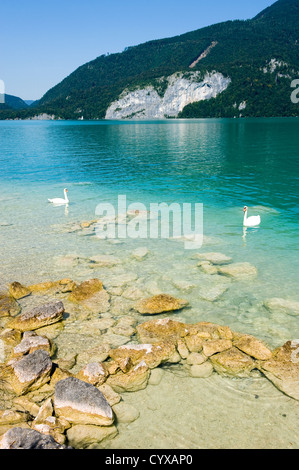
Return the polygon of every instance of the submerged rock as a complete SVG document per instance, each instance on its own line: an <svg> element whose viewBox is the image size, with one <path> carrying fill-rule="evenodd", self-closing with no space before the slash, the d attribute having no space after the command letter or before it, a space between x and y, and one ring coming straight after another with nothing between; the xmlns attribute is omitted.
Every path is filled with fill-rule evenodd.
<svg viewBox="0 0 299 470"><path fill-rule="evenodd" d="M121 397L118 393L114 391L112 387L106 383L103 384L97 387L103 394L107 401L111 407L120 402L122 398Z"/></svg>
<svg viewBox="0 0 299 470"><path fill-rule="evenodd" d="M267 309L268 310L273 313L280 313L287 314L292 316L296 316L299 315L299 302L294 301L280 298L274 298L264 301L264 305Z"/></svg>
<svg viewBox="0 0 299 470"><path fill-rule="evenodd" d="M7 317L14 316L20 313L21 309L21 307L15 299L7 292L0 292L0 318L3 317Z"/></svg>
<svg viewBox="0 0 299 470"><path fill-rule="evenodd" d="M132 252L132 256L136 259L140 261L144 259L144 258L148 256L149 252L149 250L145 247L139 247Z"/></svg>
<svg viewBox="0 0 299 470"><path fill-rule="evenodd" d="M121 264L121 260L111 255L96 255L92 257L91 256L89 267L92 268L107 267L109 268L119 264Z"/></svg>
<svg viewBox="0 0 299 470"><path fill-rule="evenodd" d="M142 300L136 304L135 308L139 313L144 314L156 314L173 311L179 310L183 308L188 305L188 301L180 299L177 299L169 295L165 294L161 294Z"/></svg>
<svg viewBox="0 0 299 470"><path fill-rule="evenodd" d="M84 281L75 288L73 290L68 299L74 302L80 302L88 299L97 293L103 290L103 282L98 279L89 279L91 280Z"/></svg>
<svg viewBox="0 0 299 470"><path fill-rule="evenodd" d="M213 372L213 366L210 362L206 362L202 364L196 364L191 366L190 369L190 374L192 377L199 378L207 378L211 376Z"/></svg>
<svg viewBox="0 0 299 470"><path fill-rule="evenodd" d="M47 291L56 293L57 292L70 292L76 285L76 283L70 279L69 278L65 278L57 281L47 281L29 286L28 289L34 294L47 292Z"/></svg>
<svg viewBox="0 0 299 470"><path fill-rule="evenodd" d="M114 405L113 410L115 412L116 416L118 422L123 423L130 423L134 421L138 418L140 414L138 410L133 406L122 401L123 402L117 403L119 404Z"/></svg>
<svg viewBox="0 0 299 470"><path fill-rule="evenodd" d="M200 261L197 265L205 274L214 275L218 274L218 268L208 261Z"/></svg>
<svg viewBox="0 0 299 470"><path fill-rule="evenodd" d="M107 291L103 289L91 296L91 297L84 300L80 301L80 305L81 305L86 309L92 313L96 314L105 313L109 310L110 306L110 296Z"/></svg>
<svg viewBox="0 0 299 470"><path fill-rule="evenodd" d="M213 252L209 253L198 253L193 256L193 257L198 259L207 261L214 265L224 265L229 264L232 262L232 258L229 257L221 253Z"/></svg>
<svg viewBox="0 0 299 470"><path fill-rule="evenodd" d="M67 437L69 444L75 448L81 449L85 449L89 447L94 445L98 446L102 441L109 439L113 439L118 433L116 426L106 426L86 425L78 424L71 427L67 432Z"/></svg>
<svg viewBox="0 0 299 470"><path fill-rule="evenodd" d="M7 326L10 328L17 329L21 331L29 331L37 329L58 322L63 319L64 307L63 303L60 301L52 301L52 302L36 307L30 311L23 313L15 318L9 322Z"/></svg>
<svg viewBox="0 0 299 470"><path fill-rule="evenodd" d="M219 285L205 289L200 290L199 295L202 299L210 302L214 302L220 299L223 295L228 289L229 287L226 285Z"/></svg>
<svg viewBox="0 0 299 470"><path fill-rule="evenodd" d="M245 263L236 263L230 264L226 266L222 266L218 268L218 272L223 275L231 277L237 279L241 279L239 280L255 277L257 276L257 271L256 267L251 264L247 262L243 262Z"/></svg>
<svg viewBox="0 0 299 470"><path fill-rule="evenodd" d="M54 406L56 415L59 417L61 416L72 423L79 424L87 424L103 426L108 426L112 424L114 420L112 409L101 391L92 385L86 382L73 377L70 377L58 382L55 386Z"/></svg>

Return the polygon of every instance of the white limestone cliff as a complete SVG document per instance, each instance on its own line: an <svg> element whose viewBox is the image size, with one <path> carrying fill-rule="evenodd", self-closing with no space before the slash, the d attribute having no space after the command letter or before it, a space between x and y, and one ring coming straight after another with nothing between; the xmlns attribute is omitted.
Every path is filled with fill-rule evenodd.
<svg viewBox="0 0 299 470"><path fill-rule="evenodd" d="M219 72L206 73L203 77L200 72L191 72L185 75L182 73L176 73L166 78L168 85L164 95L161 97L152 85L143 88L139 88L132 91L124 90L117 101L113 102L107 110L105 118L111 120L134 119L143 120L160 119L164 119L168 117L177 117L179 113L188 104L215 97L226 89L231 82L230 77L225 77Z"/></svg>

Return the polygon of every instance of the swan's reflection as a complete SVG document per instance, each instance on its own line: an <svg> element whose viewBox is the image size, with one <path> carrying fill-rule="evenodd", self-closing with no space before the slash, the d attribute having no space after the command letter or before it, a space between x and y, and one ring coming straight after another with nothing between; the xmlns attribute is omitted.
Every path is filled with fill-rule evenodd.
<svg viewBox="0 0 299 470"><path fill-rule="evenodd" d="M243 227L243 233L242 237L243 241L243 246L247 245L246 244L246 243L247 227Z"/></svg>
<svg viewBox="0 0 299 470"><path fill-rule="evenodd" d="M254 228L250 228L243 226L243 233L242 237L243 241L243 246L247 245L246 244L246 237L249 229L249 233L251 233L258 232L259 228L258 227Z"/></svg>
<svg viewBox="0 0 299 470"><path fill-rule="evenodd" d="M61 204L63 203L58 204L53 203L53 207L63 207L64 205L64 210L65 208L64 212L67 217L69 214L69 205L67 204Z"/></svg>

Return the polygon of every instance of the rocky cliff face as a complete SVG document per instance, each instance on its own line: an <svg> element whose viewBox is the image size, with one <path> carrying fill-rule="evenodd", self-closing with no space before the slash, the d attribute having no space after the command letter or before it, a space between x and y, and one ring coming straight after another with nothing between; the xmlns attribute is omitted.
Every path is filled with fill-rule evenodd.
<svg viewBox="0 0 299 470"><path fill-rule="evenodd" d="M106 113L105 119L163 119L169 117L177 117L179 113L187 105L194 102L205 100L215 97L226 89L232 80L228 77L224 77L220 72L207 73L204 77L198 72L192 72L186 75L179 73L174 74L166 78L168 84L165 92L162 97L152 85L150 85L142 89L138 88L133 91L124 90L117 101L113 102L109 107ZM161 80L165 80L164 76Z"/></svg>

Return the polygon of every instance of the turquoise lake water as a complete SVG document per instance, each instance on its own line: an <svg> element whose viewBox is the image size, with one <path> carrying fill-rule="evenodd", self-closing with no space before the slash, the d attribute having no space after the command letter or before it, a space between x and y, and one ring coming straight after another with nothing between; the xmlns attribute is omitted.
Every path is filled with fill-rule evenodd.
<svg viewBox="0 0 299 470"><path fill-rule="evenodd" d="M264 340L272 347L280 346L287 340L299 338L298 316L268 311L264 306L264 301L276 297L298 302L299 259L298 255L299 177L299 119L242 119L106 122L0 122L0 286L16 281L28 284L69 277L77 281L99 276L108 286L110 277L127 273L137 274L131 287L137 287L149 295L161 291L189 300L190 307L180 312L178 318L190 323L210 321L230 326L234 330L252 334ZM151 239L126 239L117 244L109 240L99 240L91 230L76 230L79 223L96 219L96 206L102 202L116 204L119 195L126 195L127 203L140 202L149 208L150 203L202 203L204 244L200 249L186 250L182 240ZM196 264L195 253L219 252L231 257L234 262L249 262L259 270L256 278L240 282L224 279L228 288L220 298L213 302L204 299L204 291L215 286L213 276L203 274ZM75 254L83 258L106 254L117 257L121 263L111 268L92 269L83 263L70 267L61 263L61 257ZM261 215L262 222L258 228L243 230L243 206L248 205L250 215ZM55 207L47 202L48 198L63 197L63 188L68 188L69 205ZM132 251L139 246L148 248L149 254L143 262L132 259Z"/></svg>
<svg viewBox="0 0 299 470"><path fill-rule="evenodd" d="M125 257L127 252L138 245L150 247L156 255L140 268L157 279L168 273L174 278L193 280L190 266L196 273L193 252L184 249L184 244L161 240L127 240L119 247L73 233L61 234L57 228L74 222L94 219L97 205L102 202L112 202L116 207L118 195L126 195L128 205L132 202L142 202L147 208L151 202L203 203L204 231L207 242L200 250L206 252L222 252L239 262L245 261L254 264L259 272L258 281L243 285L241 290L228 292L221 302L231 300L235 313L223 312L219 315L235 324L249 324L251 329L268 337L267 324L273 329L276 323L258 305L264 298L281 297L298 301L299 258L297 254L298 204L298 167L299 121L295 119L251 119L247 120L213 120L144 122L0 122L1 148L0 152L1 274L2 282L36 282L57 276L52 256L73 253L89 256L100 253L116 253ZM249 215L261 214L262 222L258 229L249 229L243 238L243 205L249 206ZM278 318L280 336L291 334L298 325L294 318L288 316L283 319ZM64 187L68 188L70 201L67 214L64 207L54 207L46 201L48 197L62 197ZM261 313L252 317L249 308ZM205 302L207 310L212 308Z"/></svg>

